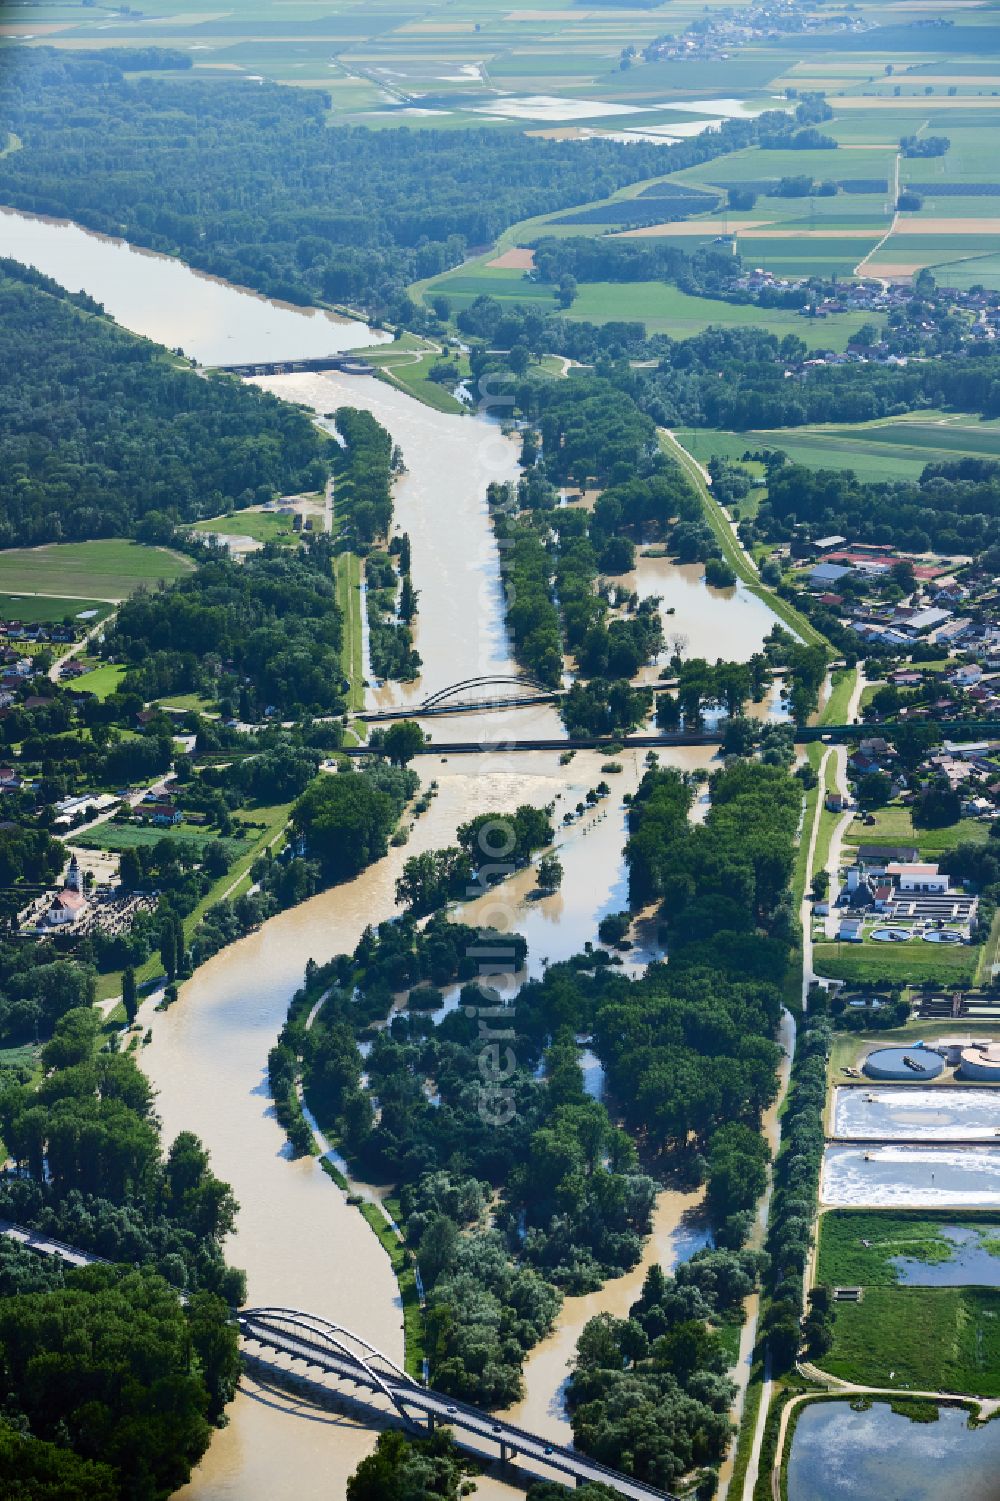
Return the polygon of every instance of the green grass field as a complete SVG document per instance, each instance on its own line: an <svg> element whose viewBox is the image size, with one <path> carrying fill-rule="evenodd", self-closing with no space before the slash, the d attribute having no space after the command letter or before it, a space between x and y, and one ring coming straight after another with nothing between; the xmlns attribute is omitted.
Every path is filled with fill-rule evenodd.
<svg viewBox="0 0 1000 1501"><path fill-rule="evenodd" d="M854 845L862 843L915 844L920 858L933 861L962 843L984 844L989 838L989 824L979 820L961 819L957 823L940 828L915 828L910 810L896 803L876 811L874 825L866 825L855 818L846 831L845 842Z"/></svg>
<svg viewBox="0 0 1000 1501"><path fill-rule="evenodd" d="M74 690L93 694L102 702L117 690L126 671L124 666L112 664L104 664L73 680L71 685Z"/></svg>
<svg viewBox="0 0 1000 1501"><path fill-rule="evenodd" d="M849 705L856 684L857 670L842 668L834 671L832 675L830 696L822 711L821 720L824 724L841 725L845 723Z"/></svg>
<svg viewBox="0 0 1000 1501"><path fill-rule="evenodd" d="M1000 1290L959 1288L869 1287L861 1304L836 1304L833 1349L817 1363L834 1376L863 1385L1000 1397Z"/></svg>
<svg viewBox="0 0 1000 1501"><path fill-rule="evenodd" d="M21 590L57 597L60 605L74 598L84 608L96 599L114 602L126 597L142 584L153 586L162 581L169 582L194 569L193 562L171 549L147 546L124 540L101 540L89 542L56 544L30 549L13 549L0 552L0 591L11 592Z"/></svg>
<svg viewBox="0 0 1000 1501"><path fill-rule="evenodd" d="M974 1230L994 1255L1000 1253L1000 1213L932 1211L878 1211L844 1209L827 1211L820 1217L816 1281L827 1285L898 1286L900 1277L892 1259L902 1256L930 1264L945 1264L954 1258L954 1245L941 1234L945 1226Z"/></svg>
<svg viewBox="0 0 1000 1501"><path fill-rule="evenodd" d="M364 707L363 637L362 632L360 575L360 560L354 553L341 553L335 561L335 577L337 601L344 618L344 634L341 652L342 670L350 685L347 700L349 708L356 711Z"/></svg>
<svg viewBox="0 0 1000 1501"><path fill-rule="evenodd" d="M0 593L0 618L7 620L18 620L26 624L47 623L59 623L68 618L79 626L90 626L106 618L112 608L108 601L32 594ZM82 612L87 612L88 618L82 621L77 618ZM0 553L0 566L5 555ZM88 615L91 610L95 612L93 616Z"/></svg>
<svg viewBox="0 0 1000 1501"><path fill-rule="evenodd" d="M156 701L165 708L172 708L199 713L212 712L216 709L215 701L197 693L167 695Z"/></svg>
<svg viewBox="0 0 1000 1501"><path fill-rule="evenodd" d="M814 947L814 966L818 975L860 986L904 984L928 984L946 987L966 987L972 985L980 952L978 947L971 945L949 947L917 941L895 944L864 942L860 944L834 941L817 943Z"/></svg>
<svg viewBox="0 0 1000 1501"><path fill-rule="evenodd" d="M194 523L193 531L218 533L227 536L246 536L262 542L275 541L281 542L292 541L295 537L291 515L248 510L244 510Z"/></svg>
<svg viewBox="0 0 1000 1501"><path fill-rule="evenodd" d="M218 836L214 830L207 830L202 827L181 825L169 828L160 828L121 824L111 821L98 826L73 841L81 847L117 852L129 849L155 845L164 838L202 845L213 842Z"/></svg>
<svg viewBox="0 0 1000 1501"><path fill-rule="evenodd" d="M465 406L444 386L427 378L429 369L438 362L439 356L433 353L421 355L419 360L386 357L382 358L371 354L367 356L372 363L380 367L380 378L399 386L410 394L434 409L451 414L460 414L466 410Z"/></svg>

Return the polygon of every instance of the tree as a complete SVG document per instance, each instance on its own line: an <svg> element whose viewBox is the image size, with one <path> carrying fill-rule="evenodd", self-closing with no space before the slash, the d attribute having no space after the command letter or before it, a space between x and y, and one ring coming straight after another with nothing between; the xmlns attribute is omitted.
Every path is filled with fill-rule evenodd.
<svg viewBox="0 0 1000 1501"><path fill-rule="evenodd" d="M537 885L540 892L551 893L558 889L562 882L564 872L562 863L555 854L550 854L542 857L538 865L537 878Z"/></svg>
<svg viewBox="0 0 1000 1501"><path fill-rule="evenodd" d="M383 747L386 754L393 763L400 766L405 766L424 748L425 736L420 726L414 721L403 720L395 722L386 730L383 741Z"/></svg>
<svg viewBox="0 0 1000 1501"><path fill-rule="evenodd" d="M131 966L127 966L122 974L122 1002L129 1026L135 1025L138 1008L138 1002L135 969Z"/></svg>
<svg viewBox="0 0 1000 1501"><path fill-rule="evenodd" d="M431 1220L420 1239L417 1256L422 1275L427 1286L432 1286L441 1274L450 1270L454 1263L459 1241L458 1227L447 1215L439 1214Z"/></svg>
<svg viewBox="0 0 1000 1501"><path fill-rule="evenodd" d="M857 790L859 805L866 810L883 807L888 803L892 790L891 778L884 772L872 771L864 774L859 780Z"/></svg>
<svg viewBox="0 0 1000 1501"><path fill-rule="evenodd" d="M465 852L453 846L442 850L425 852L408 858L396 883L396 900L401 905L407 906L414 915L424 915L437 909L447 901L462 895L472 879L471 861Z"/></svg>
<svg viewBox="0 0 1000 1501"><path fill-rule="evenodd" d="M15 1501L86 1501L117 1501L121 1494L114 1472L109 1465L82 1459L59 1443L46 1442L17 1431L6 1422L0 1422L0 1490Z"/></svg>
<svg viewBox="0 0 1000 1501"><path fill-rule="evenodd" d="M176 931L172 921L169 917L163 928L160 944L160 955L168 982L172 982L176 978L177 968Z"/></svg>
<svg viewBox="0 0 1000 1501"><path fill-rule="evenodd" d="M952 788L945 778L940 778L926 788L914 809L913 820L915 825L927 828L939 828L948 826L958 822L961 816L962 800L958 791Z"/></svg>
<svg viewBox="0 0 1000 1501"><path fill-rule="evenodd" d="M353 771L319 777L305 792L293 809L292 824L304 836L309 851L321 861L329 880L347 880L385 853L396 816L393 800L388 794L377 789L368 777Z"/></svg>
<svg viewBox="0 0 1000 1501"><path fill-rule="evenodd" d="M4 1379L38 1440L65 1445L69 1434L75 1452L101 1475L105 1465L117 1473L117 1495L155 1501L183 1485L208 1445L211 1430L204 1417L209 1401L205 1383L192 1356L191 1326L175 1291L154 1273L95 1265L69 1274L65 1289L0 1301L0 1340L4 1349ZM224 1321L225 1309L215 1308L216 1323Z"/></svg>
<svg viewBox="0 0 1000 1501"><path fill-rule="evenodd" d="M457 1501L464 1492L463 1481L471 1466L458 1451L450 1435L445 1430L439 1430L428 1439L414 1440L397 1431L385 1432L379 1435L374 1453L363 1459L347 1484L346 1501Z"/></svg>
<svg viewBox="0 0 1000 1501"><path fill-rule="evenodd" d="M123 889L128 892L134 891L142 884L143 876L141 860L137 850L132 848L127 848L121 852L119 863L119 880Z"/></svg>

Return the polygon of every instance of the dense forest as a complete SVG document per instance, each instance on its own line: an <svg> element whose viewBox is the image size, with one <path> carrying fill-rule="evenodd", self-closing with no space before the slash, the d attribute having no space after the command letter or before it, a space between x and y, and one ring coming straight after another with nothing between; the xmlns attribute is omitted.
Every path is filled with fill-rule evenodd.
<svg viewBox="0 0 1000 1501"><path fill-rule="evenodd" d="M177 253L200 269L295 302L350 300L375 313L405 313L405 285L460 263L468 247L490 244L505 227L528 216L604 197L623 185L731 148L748 133L744 122L726 122L726 144L714 137L684 145L684 161L667 161L661 146L541 141L516 130L374 130L327 126L328 99L322 92L255 83L144 78L129 81L114 63L81 54L26 48L0 81L0 124L20 137L23 148L0 159L0 198L27 211L66 215L93 229L119 234L152 249Z"/></svg>
<svg viewBox="0 0 1000 1501"><path fill-rule="evenodd" d="M225 377L203 379L172 364L162 349L117 327L83 295L70 295L52 281L7 259L0 261L0 320L5 334L0 349L0 546L29 545L87 538L137 535L141 540L166 541L175 522L200 519L288 492L322 486L326 441L299 409Z"/></svg>
<svg viewBox="0 0 1000 1501"><path fill-rule="evenodd" d="M995 541L1000 513L1000 462L968 457L928 464L917 481L901 480L862 482L849 470L813 470L794 463L768 467L768 498L756 523L765 533L773 527L789 534L796 523L807 523L817 535L841 533L859 541L897 546L912 551L969 554L978 553Z"/></svg>
<svg viewBox="0 0 1000 1501"><path fill-rule="evenodd" d="M147 700L169 693L207 692L227 699L245 720L259 720L268 713L282 717L342 712L344 680L339 659L343 621L335 597L330 540L321 534L293 554L272 544L239 564L222 555L211 557L194 573L157 592L137 594L123 605L103 650L128 668L122 688Z"/></svg>
<svg viewBox="0 0 1000 1501"><path fill-rule="evenodd" d="M215 1178L198 1138L183 1132L163 1153L150 1084L129 1054L100 1049L100 1017L88 1006L66 1011L42 1054L44 1077L22 1085L6 1069L0 1080L0 1130L19 1171L0 1186L0 1213L114 1262L73 1271L5 1241L0 1256L0 1487L5 1495L160 1501L186 1481L234 1393L239 1371L236 1331L228 1322L229 1306L244 1299L243 1275L226 1266L221 1248L238 1208L227 1185ZM9 1441L17 1433L17 1456Z"/></svg>

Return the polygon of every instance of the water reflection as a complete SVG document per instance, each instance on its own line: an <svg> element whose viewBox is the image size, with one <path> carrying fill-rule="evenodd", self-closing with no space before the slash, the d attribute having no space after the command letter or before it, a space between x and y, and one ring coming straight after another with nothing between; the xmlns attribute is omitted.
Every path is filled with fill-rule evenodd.
<svg viewBox="0 0 1000 1501"><path fill-rule="evenodd" d="M900 1255L891 1259L901 1283L917 1286L1000 1286L1000 1258L984 1246L984 1239L996 1247L995 1226L984 1228L952 1225L940 1227L940 1233L952 1248L950 1260L937 1262L924 1261Z"/></svg>
<svg viewBox="0 0 1000 1501"><path fill-rule="evenodd" d="M963 1501L996 1501L998 1494L997 1467L1000 1462L1000 1423L970 1429L965 1411L955 1408L941 1408L936 1423L915 1423L881 1402L862 1412L853 1411L846 1402L808 1404L798 1416L788 1466L788 1495L795 1501L940 1501L943 1496L959 1497Z"/></svg>

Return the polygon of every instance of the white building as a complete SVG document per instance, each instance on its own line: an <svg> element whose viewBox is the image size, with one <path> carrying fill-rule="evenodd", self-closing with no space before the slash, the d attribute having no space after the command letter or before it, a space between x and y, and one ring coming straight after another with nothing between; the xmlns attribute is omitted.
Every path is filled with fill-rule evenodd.
<svg viewBox="0 0 1000 1501"><path fill-rule="evenodd" d="M920 892L938 894L945 894L949 889L949 876L940 872L937 863L907 862L893 862L887 865L886 873L896 886L900 892Z"/></svg>

